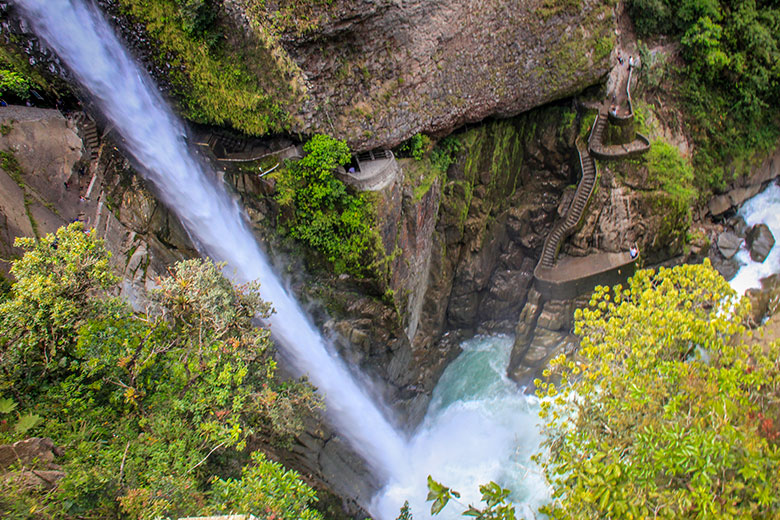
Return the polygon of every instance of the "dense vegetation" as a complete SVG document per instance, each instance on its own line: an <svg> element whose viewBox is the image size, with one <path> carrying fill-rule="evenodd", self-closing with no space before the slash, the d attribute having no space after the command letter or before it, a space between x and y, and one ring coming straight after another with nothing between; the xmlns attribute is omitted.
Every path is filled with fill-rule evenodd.
<svg viewBox="0 0 780 520"><path fill-rule="evenodd" d="M17 478L0 479L0 516L7 518L78 518L83 519L176 517L201 513L252 513L265 518L320 518L308 506L316 497L297 475L255 453L250 457L248 451L256 435L282 443L301 430L303 414L319 405L308 384L278 380L268 331L254 326L253 318L269 314L269 306L259 298L256 285L234 287L212 263L194 259L177 264L153 293L146 313L133 313L123 301L110 295L115 285L104 246L77 223L41 239L17 239L17 245L27 251L11 268L16 281L0 305L0 413L8 412L0 432L0 441L9 442L30 435L47 436L66 448L61 464L65 475L53 491L29 489Z"/></svg>
<svg viewBox="0 0 780 520"><path fill-rule="evenodd" d="M673 74L676 79L669 81L683 98L689 121L688 129L697 147L694 159L700 188L718 188L735 175L745 174L752 161L775 145L780 133L780 117L776 102L780 94L780 5L770 0L741 0L734 2L719 0L630 0L627 5L641 37L664 34L679 38L684 66ZM652 64L652 57L645 53L643 57L646 66Z"/></svg>
<svg viewBox="0 0 780 520"><path fill-rule="evenodd" d="M213 0L118 0L124 11L134 19L143 22L148 32L156 41L153 58L168 75L169 79L183 103L186 116L198 122L228 125L249 134L259 135L288 129L290 122L284 104L296 99L293 64L274 51L272 40L248 46L238 33L244 28L224 26L220 16L221 2ZM263 34L259 27L253 35L259 39Z"/></svg>
<svg viewBox="0 0 780 520"><path fill-rule="evenodd" d="M637 272L626 287L597 288L587 309L577 312L575 330L582 340L578 357L571 359L561 356L553 361L550 376L561 378L557 384L537 382L547 400L542 404L549 454L538 456L554 489L553 502L543 510L553 518L719 518L776 518L780 510L780 481L775 477L780 467L780 415L775 403L780 395L780 346L743 345L740 339L745 330L742 324L748 310L746 300L736 301L734 293L720 275L708 263Z"/></svg>
<svg viewBox="0 0 780 520"><path fill-rule="evenodd" d="M349 163L351 156L346 143L324 135L316 135L304 145L305 157L289 164L277 177L277 199L282 206L291 210L281 221L293 238L300 240L322 254L334 266L336 273L347 272L360 275L368 273L376 258L380 238L374 227L375 219L373 206L365 193L352 194L344 183L335 176L336 167Z"/></svg>

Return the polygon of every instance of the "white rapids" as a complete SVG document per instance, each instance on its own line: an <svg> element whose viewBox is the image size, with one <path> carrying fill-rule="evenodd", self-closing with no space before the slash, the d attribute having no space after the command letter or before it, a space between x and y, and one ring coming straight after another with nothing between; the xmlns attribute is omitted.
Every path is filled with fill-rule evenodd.
<svg viewBox="0 0 780 520"><path fill-rule="evenodd" d="M747 289L761 287L760 279L780 271L780 186L773 182L763 191L744 203L738 212L744 219L749 227L763 222L767 225L778 242L772 249L763 263L753 261L744 246L736 255L737 260L742 264L737 274L730 282L731 287L739 294L744 294Z"/></svg>

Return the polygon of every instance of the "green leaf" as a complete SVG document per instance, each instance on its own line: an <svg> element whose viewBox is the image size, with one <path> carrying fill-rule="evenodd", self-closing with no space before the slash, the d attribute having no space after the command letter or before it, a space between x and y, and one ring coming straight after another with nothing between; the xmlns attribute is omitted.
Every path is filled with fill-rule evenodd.
<svg viewBox="0 0 780 520"><path fill-rule="evenodd" d="M28 431L37 426L43 421L42 417L34 414L28 413L20 417L14 428L16 432L20 434L24 434Z"/></svg>
<svg viewBox="0 0 780 520"><path fill-rule="evenodd" d="M0 398L0 413L5 414L11 413L12 411L16 409L17 405L11 398Z"/></svg>

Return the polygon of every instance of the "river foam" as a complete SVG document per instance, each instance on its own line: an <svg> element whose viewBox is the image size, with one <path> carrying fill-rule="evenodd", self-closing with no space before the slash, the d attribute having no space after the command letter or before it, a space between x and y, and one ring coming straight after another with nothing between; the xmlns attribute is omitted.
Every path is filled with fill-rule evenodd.
<svg viewBox="0 0 780 520"><path fill-rule="evenodd" d="M444 485L462 493L461 503L479 505L479 485L494 481L512 491L511 499L516 505L518 513L524 512L527 516L549 497L549 490L539 469L530 459L531 455L539 451L540 435L538 427L538 398L523 394L506 375L513 339L503 336L473 338L462 345L464 351L445 371L436 387L426 415L410 443L410 464L402 482L392 482L376 497L372 508L384 520L396 518L400 507L408 499L415 520L429 519L430 503L426 501L428 474ZM460 518L463 508L452 502L435 518L445 520Z"/></svg>
<svg viewBox="0 0 780 520"><path fill-rule="evenodd" d="M769 185L766 189L744 203L738 212L749 226L763 223L767 225L778 242L780 242L780 186L774 183ZM730 282L731 287L741 295L748 289L761 287L760 279L780 271L780 244L776 244L772 249L763 263L751 261L748 250L743 246L736 256L737 260L742 264L737 274Z"/></svg>

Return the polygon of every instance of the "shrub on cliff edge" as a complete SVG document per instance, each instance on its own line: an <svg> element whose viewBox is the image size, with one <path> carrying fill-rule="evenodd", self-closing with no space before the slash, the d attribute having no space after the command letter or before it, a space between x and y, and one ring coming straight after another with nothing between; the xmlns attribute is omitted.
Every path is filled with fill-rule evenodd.
<svg viewBox="0 0 780 520"><path fill-rule="evenodd" d="M344 183L335 176L336 167L349 163L351 157L349 149L344 141L337 140L325 135L316 135L303 146L306 155L298 161L291 163L278 176L276 199L281 205L292 209L292 218L281 223L286 226L290 236L303 242L322 254L332 264L337 272L348 272L358 275L366 274L374 262L378 235L373 227L375 222L373 207L365 193L351 194Z"/></svg>

